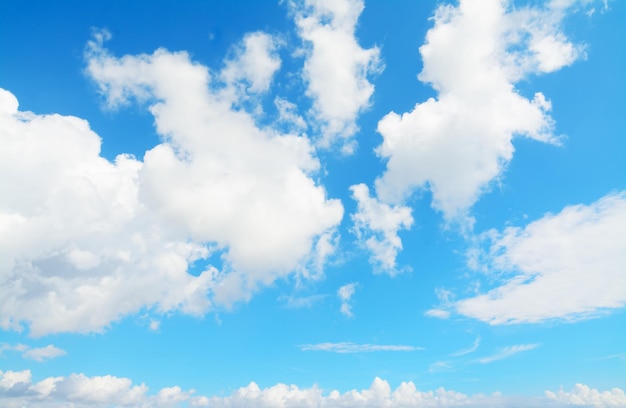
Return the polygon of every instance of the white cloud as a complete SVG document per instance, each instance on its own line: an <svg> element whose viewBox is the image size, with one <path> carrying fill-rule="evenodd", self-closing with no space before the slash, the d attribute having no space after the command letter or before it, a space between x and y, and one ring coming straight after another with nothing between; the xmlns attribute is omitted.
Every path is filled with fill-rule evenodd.
<svg viewBox="0 0 626 408"><path fill-rule="evenodd" d="M326 147L336 143L341 145L345 153L351 153L355 147L351 137L359 130L356 121L358 114L369 105L370 99L375 87L367 80L368 75L381 70L378 48L362 49L355 37L355 30L358 18L364 7L362 0L298 0L290 2L299 34L305 43L305 62L302 79L308 84L306 94L313 99L313 113L322 124L322 137L319 141L319 146Z"/></svg>
<svg viewBox="0 0 626 408"><path fill-rule="evenodd" d="M389 345L367 344L357 344L349 342L341 342L339 343L329 343L307 344L300 347L302 351L323 351L339 353L361 353L366 352L389 351L412 351L423 350L423 348L414 346L404 345Z"/></svg>
<svg viewBox="0 0 626 408"><path fill-rule="evenodd" d="M101 407L118 406L141 407L170 407L179 406L180 402L188 400L193 391L184 392L179 387L163 388L154 396L147 395L148 387L143 384L139 385L133 385L130 379L117 377L108 375L89 377L82 374L72 374L67 377L49 377L37 383L33 383L30 370L16 372L12 371L0 371L0 397L5 407L19 407L23 406L36 407Z"/></svg>
<svg viewBox="0 0 626 408"><path fill-rule="evenodd" d="M478 360L479 363L485 364L504 359L512 356L519 353L526 351L532 350L540 346L537 344L522 344L520 345L516 345L505 347L501 349L495 354L491 356L485 357Z"/></svg>
<svg viewBox="0 0 626 408"><path fill-rule="evenodd" d="M89 127L87 122L75 117L56 115L38 115L28 112L18 112L16 98L3 89L0 93L14 104L3 103L0 124L0 138L3 148L0 152L0 194L3 198L0 208L0 275L4 277L0 290L0 327L7 329L20 329L23 322L28 323L32 335L66 331L96 331L125 314L139 310L143 305L154 305L163 310L181 309L188 312L200 312L206 309L206 289L211 279L211 270L195 278L186 273L187 262L207 255L208 250L197 244L184 242L185 237L179 233L168 234L140 202L137 186L143 164L130 156L121 155L112 163L99 156L100 139Z"/></svg>
<svg viewBox="0 0 626 408"><path fill-rule="evenodd" d="M470 348L464 349L451 354L451 356L456 357L466 355L472 353L477 350L480 344L480 338L478 335L475 340L473 344Z"/></svg>
<svg viewBox="0 0 626 408"><path fill-rule="evenodd" d="M616 388L606 391L600 391L583 384L576 384L572 390L568 392L561 389L557 392L545 391L546 398L564 403L569 406L582 406L599 408L620 407L626 406L626 395L622 389Z"/></svg>
<svg viewBox="0 0 626 408"><path fill-rule="evenodd" d="M560 29L564 9L528 7L507 11L508 2L499 0L461 0L458 6L440 5L434 16L434 27L428 31L425 44L419 48L424 65L418 79L431 85L438 93L437 97L415 105L412 111L401 114L391 112L380 120L377 128L384 140L376 151L387 163L386 171L376 182L376 196L385 203L400 203L418 189L429 189L432 194L432 207L442 212L446 222L459 222L464 228L472 225L469 209L502 173L514 154L513 137L522 136L544 142L558 143L558 138L552 134L553 121L549 115L550 103L540 92L528 99L515 89L515 83L530 74L550 72L569 64L582 55L580 48L569 42Z"/></svg>
<svg viewBox="0 0 626 408"><path fill-rule="evenodd" d="M65 350L59 348L52 345L48 345L40 348L31 348L23 352L23 357L30 359L40 362L50 359L65 355L67 354Z"/></svg>
<svg viewBox="0 0 626 408"><path fill-rule="evenodd" d="M355 283L350 283L340 287L337 292L337 295L341 301L341 305L340 310L342 314L348 317L353 317L351 299L355 292L357 284Z"/></svg>
<svg viewBox="0 0 626 408"><path fill-rule="evenodd" d="M288 126L292 132L298 134L302 133L306 129L307 125L305 121L298 113L297 109L298 109L297 105L290 102L285 99L279 97L275 97L274 103L278 111L279 116L277 122L280 124L284 124Z"/></svg>
<svg viewBox="0 0 626 408"><path fill-rule="evenodd" d="M478 395L470 396L441 388L434 391L423 392L418 390L413 382L403 382L393 391L388 382L376 377L368 389L358 390L351 390L344 393L334 390L325 395L321 389L316 386L309 388L300 388L294 385L279 384L263 389L253 382L226 397L214 397L206 400L203 406L236 408L253 406L267 408L280 407L284 408L317 407L325 408L376 407L459 407L482 406L495 406L499 400L505 400L501 397Z"/></svg>
<svg viewBox="0 0 626 408"><path fill-rule="evenodd" d="M235 48L233 57L227 60L224 68L221 72L221 78L226 84L235 85L239 82L245 82L245 89L240 90L244 96L249 92L257 93L268 91L274 74L278 71L281 65L281 61L276 52L279 46L279 41L268 34L261 32L254 32L246 35L243 40L241 45Z"/></svg>
<svg viewBox="0 0 626 408"><path fill-rule="evenodd" d="M549 214L525 227L508 227L502 233L490 232L486 236L491 243L489 249L482 254L479 266L495 274L501 273L508 278L502 285L483 294L456 302L455 307L459 313L494 324L534 323L556 318L570 320L596 316L610 309L623 307L626 303L626 276L623 269L626 264L626 191L608 195L590 205L580 205L568 206L556 215Z"/></svg>
<svg viewBox="0 0 626 408"><path fill-rule="evenodd" d="M230 307L234 302L249 299L255 290L293 272L309 278L320 275L326 256L332 253L334 228L344 215L340 201L327 199L325 189L312 180L320 165L307 138L256 127L253 114L233 107L233 95L211 81L221 75L211 74L207 68L191 61L185 52L173 53L160 49L151 55L115 57L102 47L109 34L100 31L86 48L87 70L112 108L137 100L147 103L163 142L146 152L143 161L121 154L112 163L100 156L100 139L85 120L69 116L36 114L18 111L17 99L8 91L0 90L0 196L4 197L0 206L0 275L4 279L0 289L0 328L20 330L25 322L33 335L71 331L100 331L111 322L145 307L159 313L175 310L200 316L214 304ZM256 90L263 90L276 66L259 64L263 71L256 77L243 62L252 53L251 62L269 48L254 41L267 38L258 33L246 39L243 53L226 65L234 78L244 79ZM198 277L187 273L189 264L221 254L224 267L220 272L210 264Z"/></svg>
<svg viewBox="0 0 626 408"><path fill-rule="evenodd" d="M0 371L0 398L5 408L16 408L26 406L35 408L72 406L76 408L122 406L141 408L153 407L160 408L190 406L194 407L235 408L257 407L262 408L293 408L310 407L327 408L376 407L401 408L492 407L524 406L529 407L582 405L603 408L623 406L626 398L623 390L616 388L603 392L578 383L571 392L545 392L545 397L510 398L496 392L491 395L478 394L469 396L455 391L439 388L433 391L419 391L413 382L402 382L394 391L386 380L376 377L368 389L358 390L354 389L342 393L336 390L325 391L315 385L309 388L301 388L295 385L278 384L262 389L254 381L226 396L194 396L194 390L184 391L178 386L161 388L156 394L149 394L146 384L134 385L130 379L108 375L89 377L82 374L72 374L66 377L48 377L34 384L30 370L18 371Z"/></svg>
<svg viewBox="0 0 626 408"><path fill-rule="evenodd" d="M404 229L409 229L413 222L410 208L398 205L392 206L381 202L370 196L367 186L363 184L350 186L353 199L357 201L357 210L351 217L354 224L354 232L359 240L363 241L371 254L370 262L376 267L375 272L383 271L391 275L396 275L399 271L396 265L396 255L402 248L402 243L397 231Z"/></svg>
<svg viewBox="0 0 626 408"><path fill-rule="evenodd" d="M442 309L428 309L424 314L425 316L438 318L441 319L448 319L450 316L450 312L447 311Z"/></svg>

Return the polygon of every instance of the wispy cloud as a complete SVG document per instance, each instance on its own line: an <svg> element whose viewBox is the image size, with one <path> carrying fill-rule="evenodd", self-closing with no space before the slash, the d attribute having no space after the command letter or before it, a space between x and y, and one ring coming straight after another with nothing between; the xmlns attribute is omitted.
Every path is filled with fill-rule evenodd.
<svg viewBox="0 0 626 408"><path fill-rule="evenodd" d="M606 356L590 359L590 361L595 361L612 360L614 359L626 362L626 353L617 353L619 354L614 354Z"/></svg>
<svg viewBox="0 0 626 408"><path fill-rule="evenodd" d="M477 337L471 347L466 349L460 350L452 354L451 355L451 356L456 357L466 355L471 353L477 350L480 344L480 337Z"/></svg>
<svg viewBox="0 0 626 408"><path fill-rule="evenodd" d="M341 307L340 309L341 313L348 317L353 317L352 308L350 301L355 292L357 285L356 283L350 283L345 285L344 285L337 290L337 295L341 301Z"/></svg>
<svg viewBox="0 0 626 408"><path fill-rule="evenodd" d="M317 295L301 296L294 296L290 295L288 296L284 295L279 297L278 300L283 302L287 308L297 309L302 308L310 308L316 303L321 301L329 295L325 294L315 294Z"/></svg>
<svg viewBox="0 0 626 408"><path fill-rule="evenodd" d="M51 344L44 347L34 348L24 344L10 345L3 342L0 346L0 355L2 355L4 351L16 351L21 353L22 357L40 362L61 356L66 355L66 351Z"/></svg>
<svg viewBox="0 0 626 408"><path fill-rule="evenodd" d="M516 345L505 347L501 349L495 354L478 360L478 362L484 364L489 363L507 358L521 352L528 351L537 348L541 344L535 343L531 344L526 344Z"/></svg>
<svg viewBox="0 0 626 408"><path fill-rule="evenodd" d="M349 342L341 342L337 343L327 343L309 344L301 345L300 348L303 351L323 351L339 353L358 353L384 351L402 351L406 352L424 350L424 347L419 347L407 345L389 345L367 344L357 344Z"/></svg>
<svg viewBox="0 0 626 408"><path fill-rule="evenodd" d="M437 361L437 362L430 364L428 371L429 373L444 372L454 371L454 367L450 362L444 361Z"/></svg>

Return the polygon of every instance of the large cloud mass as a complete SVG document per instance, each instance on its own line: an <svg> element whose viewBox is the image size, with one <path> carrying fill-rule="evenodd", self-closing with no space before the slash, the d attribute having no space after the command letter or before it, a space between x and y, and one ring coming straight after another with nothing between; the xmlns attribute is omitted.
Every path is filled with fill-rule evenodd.
<svg viewBox="0 0 626 408"><path fill-rule="evenodd" d="M279 65L270 37L259 33L247 37L233 60L228 60L223 76L228 81L215 83L213 74L205 67L191 61L186 53L173 53L160 49L153 54L115 58L102 47L108 33L98 33L87 48L87 70L112 108L136 100L148 105L163 142L146 152L143 161L121 154L112 163L100 156L100 139L83 119L58 115L40 115L18 111L17 99L7 91L0 92L0 197L0 327L17 329L25 321L35 336L51 332L100 330L111 321L144 307L200 314L208 310L211 302L228 306L238 300L247 299L255 289L297 269L306 269L308 260L320 263L329 246L316 243L321 236L326 244L344 212L338 200L327 200L324 189L310 177L320 167L307 138L257 127L251 114L234 107L245 84L255 92L263 92ZM221 271L209 265L198 277L187 273L190 264L219 250L225 263Z"/></svg>
<svg viewBox="0 0 626 408"><path fill-rule="evenodd" d="M590 205L577 205L567 207L557 214L550 214L524 227L508 227L501 234L493 231L485 235L490 244L488 249L472 261L476 267L482 267L494 274L503 273L509 278L502 285L484 294L458 301L455 306L461 314L495 324L522 323L533 323L555 318L571 320L595 316L609 309L623 307L626 303L626 191L616 194L610 194Z"/></svg>
<svg viewBox="0 0 626 408"><path fill-rule="evenodd" d="M419 49L424 65L418 79L432 87L438 96L416 104L411 111L403 113L390 112L379 121L377 129L384 141L375 151L386 163L385 172L375 180L375 193L369 201L380 207L394 203L399 210L415 190L428 189L432 195L432 207L441 212L447 224L455 223L465 231L471 230L474 222L469 210L500 176L514 156L513 138L520 136L548 143L558 143L560 139L553 134L553 121L549 114L552 105L540 91L527 98L514 87L516 83L529 75L552 72L572 63L583 54L582 48L571 43L561 31L561 22L570 4L554 2L541 6L515 8L502 0L461 0L458 5L439 5L433 17L434 25L427 33L425 42ZM388 225L384 233L385 239L373 241L370 236L380 232L373 219L368 223L361 207L364 201L355 192L354 197L360 204L354 217L360 220L356 229L371 250L373 263L394 269L396 256L402 245L397 230L410 227L410 222Z"/></svg>
<svg viewBox="0 0 626 408"><path fill-rule="evenodd" d="M418 79L431 85L439 96L417 104L410 112L399 114L391 112L379 121L378 130L385 139L377 151L381 157L387 159L387 170L376 182L376 191L379 198L388 202L400 202L418 188L428 188L432 193L434 208L442 212L446 220L462 220L479 197L501 173L513 156L512 139L517 135L552 143L558 141L552 133L552 120L549 115L550 104L540 92L529 99L518 92L513 84L529 74L551 72L571 63L582 53L560 32L560 22L564 13L561 8L525 8L509 11L504 0L462 0L458 6L441 5L434 14L434 27L428 31L425 43L419 48L424 65Z"/></svg>

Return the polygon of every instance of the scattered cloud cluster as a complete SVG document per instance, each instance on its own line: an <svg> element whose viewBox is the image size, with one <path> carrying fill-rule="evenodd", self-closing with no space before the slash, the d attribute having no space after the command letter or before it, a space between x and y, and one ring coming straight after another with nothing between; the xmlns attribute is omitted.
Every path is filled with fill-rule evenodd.
<svg viewBox="0 0 626 408"><path fill-rule="evenodd" d="M300 37L304 42L304 61L303 78L307 85L306 95L313 99L313 114L321 126L322 136L318 142L319 146L326 147L338 144L346 154L353 153L356 143L352 138L358 130L356 122L359 113L369 106L374 87L368 80L369 75L380 72L382 66L379 59L379 49L375 47L368 49L361 48L355 35L357 21L364 7L363 0L295 0L290 3Z"/></svg>
<svg viewBox="0 0 626 408"><path fill-rule="evenodd" d="M534 323L556 318L570 320L592 317L610 309L623 307L626 303L626 276L623 269L626 264L626 191L608 195L589 205L576 205L567 207L557 214L549 214L523 227L508 227L501 233L492 230L483 237L489 242L487 250L472 253L471 264L495 276L502 276L504 280L502 284L486 293L458 301L453 305L459 313L493 324Z"/></svg>
<svg viewBox="0 0 626 408"><path fill-rule="evenodd" d="M519 406L531 407L552 406L582 406L599 408L622 407L626 402L624 391L618 388L607 391L599 391L578 383L570 393L562 390L557 392L545 391L545 397L512 398L498 393L469 395L442 388L432 391L419 391L413 382L402 382L394 391L386 380L376 377L368 389L352 390L342 393L336 390L326 392L317 386L306 388L281 383L262 389L254 382L233 392L227 396L196 396L194 390L184 391L177 386L163 388L155 394L149 394L146 384L134 385L130 379L106 375L90 377L80 374L72 374L66 377L49 377L33 384L31 371L0 371L0 396L6 408L27 407L107 407L112 406L145 408L150 407L163 408L184 406L237 408L241 407L286 408L316 407L321 408L382 407L424 408L471 407L496 407Z"/></svg>
<svg viewBox="0 0 626 408"><path fill-rule="evenodd" d="M545 392L546 398L563 403L569 406L579 406L599 408L616 408L626 406L626 394L621 388L615 388L605 391L601 391L593 389L586 385L580 383L575 385L571 391L560 390L556 392L548 391Z"/></svg>

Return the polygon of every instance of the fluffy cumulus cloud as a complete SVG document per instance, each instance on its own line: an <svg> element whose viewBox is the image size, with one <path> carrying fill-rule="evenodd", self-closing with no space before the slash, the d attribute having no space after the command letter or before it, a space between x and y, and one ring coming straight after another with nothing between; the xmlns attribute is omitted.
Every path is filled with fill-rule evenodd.
<svg viewBox="0 0 626 408"><path fill-rule="evenodd" d="M369 105L375 87L368 81L368 75L380 71L382 66L379 60L379 48L364 49L359 45L355 35L357 21L364 7L363 0L295 0L290 3L300 37L304 42L305 65L303 71L303 78L307 84L307 95L313 99L313 114L322 124L321 128L322 136L318 144L324 148L336 143L341 145L345 153L352 153L355 143L350 139L358 130L356 120L359 113Z"/></svg>
<svg viewBox="0 0 626 408"><path fill-rule="evenodd" d="M446 223L459 225L466 232L474 225L469 209L502 173L514 154L513 140L517 135L548 143L559 143L559 138L553 134L553 121L549 113L552 105L540 91L527 98L514 87L516 83L532 74L541 74L555 71L584 56L583 48L570 42L561 30L561 22L572 5L555 2L534 7L510 7L507 0L461 0L458 5L444 4L438 7L433 18L434 26L428 31L425 42L419 49L424 68L418 76L419 80L432 86L438 96L416 104L411 111L403 113L390 112L379 121L377 129L384 141L375 151L386 163L386 170L375 182L375 197L366 196L363 187L353 190L354 197L359 203L357 230L371 252L373 260L385 269L394 271L397 253L403 247L396 231L410 227L409 210L401 206L415 190L428 189L432 196L432 207L442 213ZM365 199L379 206L391 205L403 214L403 220L388 224L383 231L376 226L377 218L363 217L361 206ZM432 311L432 315L444 317L446 312Z"/></svg>
<svg viewBox="0 0 626 408"><path fill-rule="evenodd" d="M100 137L92 131L85 120L69 116L37 114L19 111L16 97L6 90L0 90L0 197L0 312L0 328L20 329L25 322L33 335L67 331L98 331L112 321L146 307L161 312L176 310L193 314L203 314L214 304L225 306L249 298L256 289L296 270L318 269L332 249L331 232L341 219L344 211L339 201L327 199L325 190L311 178L320 166L307 138L256 126L253 113L237 107L242 89L263 92L281 63L274 54L275 44L269 35L259 33L248 35L221 72L211 73L207 68L190 60L188 54L160 49L150 55L115 57L102 47L109 34L100 31L86 48L87 70L112 109L136 100L149 108L163 142L146 152L142 160L122 154L112 162L100 157ZM187 273L190 263L213 256L222 256L223 266L220 271L209 265L197 277Z"/></svg>
<svg viewBox="0 0 626 408"><path fill-rule="evenodd" d="M386 171L376 182L376 194L384 202L400 202L417 189L428 188L432 194L432 206L443 214L446 220L472 226L468 211L495 178L499 177L514 154L512 140L516 135L554 144L559 141L552 133L553 121L549 115L551 104L540 92L528 98L515 89L515 83L531 74L551 72L571 63L582 55L580 48L570 42L560 30L560 22L566 11L564 7L554 7L548 4L535 7L511 8L505 0L461 0L458 5L440 5L433 18L434 26L428 31L425 43L419 48L424 67L418 78L435 89L438 96L416 104L411 111L401 114L391 112L380 120L377 128L384 140L376 151L387 163Z"/></svg>
<svg viewBox="0 0 626 408"><path fill-rule="evenodd" d="M616 388L605 391L600 391L583 384L576 384L571 391L558 390L558 392L546 391L545 394L548 399L560 402L570 406L579 406L599 408L622 407L626 406L626 395L622 389Z"/></svg>
<svg viewBox="0 0 626 408"><path fill-rule="evenodd" d="M48 377L38 382L33 382L31 371L0 371L0 398L4 407L10 408L27 406L32 407L108 407L112 406L144 408L150 407L163 408L189 406L193 407L236 408L258 407L263 408L299 408L303 407L328 408L386 407L391 408L501 407L518 406L533 407L554 406L579 406L605 408L625 406L626 398L623 390L617 388L607 391L599 391L578 383L570 393L562 390L557 392L545 391L545 397L512 398L498 393L469 395L442 388L431 391L419 391L413 382L403 382L394 390L386 380L376 377L368 389L352 390L342 393L336 390L326 391L314 385L310 388L301 388L295 385L278 384L262 389L254 381L226 396L209 396L195 395L194 390L185 391L177 386L161 388L157 393L149 393L146 384L133 385L132 380L109 375L89 377L83 374L72 374L66 377Z"/></svg>
<svg viewBox="0 0 626 408"><path fill-rule="evenodd" d="M334 390L325 395L321 389L315 386L306 390L293 385L278 384L269 388L261 389L255 382L234 392L231 396L220 398L208 398L195 406L227 407L231 408L251 406L269 408L279 407L283 408L318 407L330 408L349 407L448 407L479 406L480 402L487 403L493 399L484 395L469 396L453 391L448 391L442 388L435 391L420 392L412 382L404 382L393 391L388 382L377 377L368 389L360 390L352 390L344 393Z"/></svg>
<svg viewBox="0 0 626 408"><path fill-rule="evenodd" d="M370 196L368 187L364 184L359 184L350 187L353 199L357 200L357 211L351 217L354 224L354 232L358 239L365 244L371 255L370 261L375 267L375 272L385 272L391 275L397 274L399 270L396 264L396 256L402 248L402 243L398 234L398 230L410 228L413 222L410 208L399 205L388 205Z"/></svg>
<svg viewBox="0 0 626 408"><path fill-rule="evenodd" d="M221 77L223 81L230 85L242 83L246 86L240 96L244 96L249 92L258 93L268 91L274 75L279 69L281 65L281 60L276 54L279 43L274 37L262 32L254 32L246 35L240 46L235 48L233 58L228 60L225 67L221 72Z"/></svg>
<svg viewBox="0 0 626 408"><path fill-rule="evenodd" d="M611 309L626 306L626 276L623 269L626 264L626 191L608 195L589 205L575 205L567 207L557 214L550 214L523 227L509 227L500 233L492 231L484 236L489 244L487 249L474 255L472 264L495 276L505 279L504 283L486 293L458 301L453 305L459 313L493 324L534 323L556 318L570 320L592 317Z"/></svg>
<svg viewBox="0 0 626 408"><path fill-rule="evenodd" d="M148 388L145 384L133 385L130 379L111 376L110 375L89 377L82 374L72 374L67 377L49 377L35 383L32 380L32 375L29 370L21 371L0 371L0 397L5 408L26 406L33 407L108 407L112 406L129 407L180 407L180 403L189 399L193 391L183 391L178 387L164 388L154 395L147 395Z"/></svg>

